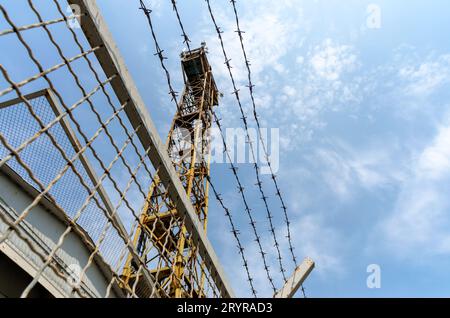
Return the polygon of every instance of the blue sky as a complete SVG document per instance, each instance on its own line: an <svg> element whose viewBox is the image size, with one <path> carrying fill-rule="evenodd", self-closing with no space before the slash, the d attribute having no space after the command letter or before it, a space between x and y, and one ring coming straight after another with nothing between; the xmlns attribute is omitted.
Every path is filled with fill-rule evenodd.
<svg viewBox="0 0 450 318"><path fill-rule="evenodd" d="M246 47L252 67L256 101L263 127L280 129L280 165L278 179L289 209L296 253L299 259L309 256L315 260L316 267L304 286L309 297L449 296L450 292L450 214L450 103L448 86L450 81L449 2L442 0L381 1L347 0L308 0L242 0L237 2ZM170 101L165 77L157 59L148 26L136 0L96 0L104 16L163 140L168 131L175 108ZM178 2L181 17L194 47L206 40L217 85L224 95L218 110L226 127L242 127L215 31L203 0L191 0ZM212 164L212 176L237 221L251 266L251 273L260 296L270 296L271 292L234 182L226 164ZM230 229L221 209L211 200L208 234L238 296L249 296L250 292ZM178 54L183 50L181 34L169 0L148 0L158 37L176 90L181 91L183 84ZM232 7L228 0L210 0L218 22L224 32L223 37L238 85L241 89L244 108L251 118L251 106L246 88L246 73L235 28ZM255 179L251 164L239 164L239 171L255 214L278 288L281 281L261 200L254 185ZM264 176L264 185L275 220L285 263L289 271L294 270L287 249L282 212L274 195L275 190L268 176ZM3 51L2 63L15 70L15 80L35 73L28 65L15 63L17 53ZM367 267L377 263L381 269L381 289L370 289L366 287ZM368 8L372 3L380 9L381 26L375 29L367 27ZM27 24L27 12L18 15L19 24ZM46 53L39 58L51 60ZM1 30L7 28L0 19Z"/></svg>
<svg viewBox="0 0 450 318"><path fill-rule="evenodd" d="M316 262L316 269L305 284L307 294L312 297L448 296L450 291L448 266L450 262L450 195L450 124L449 99L450 45L447 39L450 27L446 13L450 7L448 1L345 1L270 1L237 1L246 44L256 84L257 106L265 128L280 128L281 145L279 179L290 209L297 257L311 256ZM98 1L162 136L166 134L174 108L168 99L166 81L154 55L154 49L143 15L128 1ZM240 127L237 104L230 95L231 89L214 29L203 1L179 1L180 14L194 46L206 40L218 87L225 94L218 111L228 127ZM221 210L212 202L210 212L209 235L239 296L249 294L242 268L237 260L236 248ZM176 86L182 89L178 55L182 48L180 33L169 1L148 1L160 39ZM230 3L224 0L212 2L213 9L224 32L225 47L232 59L233 71L244 92L245 74ZM256 254L257 250L250 234L241 203L225 165L216 164L212 167L213 175L241 227L248 255ZM253 191L254 176L250 165L239 165L259 221L278 286L280 282L270 238L256 191ZM261 295L271 295L258 255L250 259L257 289ZM381 268L381 289L369 289L366 285L368 264L378 264ZM265 190L271 195L270 206L277 214L276 222L280 238L285 232L278 202L274 200L272 184L265 178ZM369 4L376 4L381 10L381 28L373 29L367 27ZM283 255L289 270L293 269L284 241ZM247 94L243 93L247 112L251 110Z"/></svg>

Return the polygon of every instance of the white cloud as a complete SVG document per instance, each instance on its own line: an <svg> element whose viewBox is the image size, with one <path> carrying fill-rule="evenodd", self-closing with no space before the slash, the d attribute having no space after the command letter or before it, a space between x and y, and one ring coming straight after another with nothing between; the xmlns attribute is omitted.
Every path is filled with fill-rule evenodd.
<svg viewBox="0 0 450 318"><path fill-rule="evenodd" d="M301 7L289 1L285 1L283 5L268 1L247 1L241 4L242 8L238 6L241 29L245 32L243 35L246 52L251 63L252 76L256 83L260 79L261 71L274 70L280 73L284 72L284 64L279 61L291 50L301 46L301 39L304 35L302 28L303 13ZM219 26L224 32L222 36L227 54L230 59L235 79L243 85L247 79L247 74L239 40L236 31L235 17L232 11L219 10L217 5L212 4L213 11ZM228 73L224 65L224 60L216 32L211 29L211 18L207 14L204 18L203 35L208 43L212 43L215 49L210 51L209 58L213 66L216 77L224 77L228 79Z"/></svg>
<svg viewBox="0 0 450 318"><path fill-rule="evenodd" d="M418 167L417 172L420 177L430 179L436 180L445 177L450 171L450 126L448 127L441 127L438 134L433 142L430 146L426 148L420 156L418 162Z"/></svg>
<svg viewBox="0 0 450 318"><path fill-rule="evenodd" d="M326 38L317 45L311 46L308 50L303 49L304 56L295 54L295 62L287 69L285 77L289 81L277 81L269 77L264 77L263 84L267 93L278 97L272 100L272 107L265 109L265 113L260 113L262 118L270 118L270 125L281 127L280 133L281 139L285 141L282 150L287 151L295 151L304 141L308 141L318 129L324 128L326 124L321 117L324 113L334 111L355 111L363 98L363 78L357 74L360 65L359 54L351 45L341 44Z"/></svg>
<svg viewBox="0 0 450 318"><path fill-rule="evenodd" d="M345 241L336 230L327 225L323 216L319 214L312 215L304 215L291 223L291 229L292 241L297 259L300 263L304 257L311 257L316 265L314 271L314 275L320 279L326 280L332 276L341 275L345 274L345 269L342 265L342 251L345 247ZM245 248L247 255L256 290L259 292L259 296L271 297L272 293L267 277L262 264L262 259L259 253L259 250L255 242L250 242ZM276 254L271 235L263 236L263 247L264 251L269 253L267 259L271 274L275 280L277 287L281 287L282 278L279 272L279 264L275 257ZM287 275L291 275L294 269L286 237L286 229L281 226L276 231Z"/></svg>
<svg viewBox="0 0 450 318"><path fill-rule="evenodd" d="M428 58L428 60L416 66L406 65L399 70L399 76L408 83L407 84L404 90L406 94L417 96L428 96L441 86L449 81L450 71L450 55L443 55L436 59Z"/></svg>
<svg viewBox="0 0 450 318"><path fill-rule="evenodd" d="M315 47L312 55L310 58L310 63L317 75L327 80L334 81L338 80L343 72L350 72L356 69L358 65L356 54L353 51L352 47L347 45L336 45L331 39L327 39L320 45Z"/></svg>
<svg viewBox="0 0 450 318"><path fill-rule="evenodd" d="M315 272L323 278L329 277L330 275L343 274L345 271L341 265L343 263L341 251L343 250L344 244L343 239L334 228L329 227L325 222L323 216L318 214L303 216L292 223L291 227L296 254L300 257L310 257L315 261L316 265ZM282 237L286 234L280 229L279 237ZM287 255L287 250L284 254Z"/></svg>
<svg viewBox="0 0 450 318"><path fill-rule="evenodd" d="M436 255L450 252L450 220L448 216L448 210L450 206L450 199L448 195L450 180L450 165L449 161L450 155L450 126L442 126L429 145L425 147L416 160L412 162L412 172L408 179L404 182L394 207L393 213L380 223L380 228L384 238L383 243L390 247L397 255L407 257L415 257L429 255Z"/></svg>
<svg viewBox="0 0 450 318"><path fill-rule="evenodd" d="M260 1L251 0L237 3L240 24L243 34L245 49L251 65L252 81L255 86L255 97L268 93L273 96L273 89L281 84L279 77L289 76L289 69L284 59L294 50L298 50L303 44L303 40L306 36L305 25L307 19L303 16L302 6L295 1L286 0L282 3L266 0ZM211 19L208 12L204 12L201 24L201 32L193 36L193 42L199 42L205 40L210 49L208 57L213 69L220 91L224 93L224 97L221 102L222 105L230 105L230 107L221 107L218 111L225 120L224 124L230 126L236 126L241 124L240 117L235 98L230 94L233 90L227 69L224 63L224 58L216 32L212 27ZM247 70L245 65L240 43L236 30L235 18L231 5L227 4L225 9L216 3L211 3L217 23L223 32L222 36L227 55L231 62L233 76L240 91L240 97L245 110L250 117L249 90L245 87L248 83L247 78ZM261 121L272 111L275 105L271 104L267 114L260 111ZM257 102L256 107L261 107Z"/></svg>
<svg viewBox="0 0 450 318"><path fill-rule="evenodd" d="M334 147L322 148L317 149L314 155L309 159L313 164L320 166L320 174L330 190L341 200L346 200L351 199L356 192L361 189L372 190L379 189L402 180L404 172L400 170L392 160L392 152L395 150L393 145L385 145L381 147L373 145L366 149L360 149L356 150L349 145L342 141L334 139L333 142Z"/></svg>
<svg viewBox="0 0 450 318"><path fill-rule="evenodd" d="M321 116L325 111L339 111L345 109L349 110L361 101L361 78L355 75L360 66L359 55L352 45L340 43L336 40L326 39L306 47L308 33L312 31L308 26L308 18L304 16L302 6L296 1L283 1L283 5L272 1L257 1L251 0L238 4L241 27L244 32L244 43L251 66L253 83L255 87L256 105L262 124L271 127L283 127L281 138L301 142L298 137L308 140L318 128L324 127ZM216 33L212 27L211 17L206 13L203 17L201 39L206 41L210 48L209 57L220 89L224 94L221 104L231 106L217 109L225 121L224 125L235 126L242 123L232 91L228 71L224 64L224 59ZM231 60L232 70L245 111L251 118L247 82L247 73L236 31L235 18L232 10L218 10L219 6L212 3L217 23L224 32L222 36L227 54ZM259 97L262 93L273 98ZM294 147L290 146L290 150L294 150L299 144Z"/></svg>
<svg viewBox="0 0 450 318"><path fill-rule="evenodd" d="M296 92L296 89L294 87L287 85L283 88L283 92L289 97L291 97L295 96Z"/></svg>

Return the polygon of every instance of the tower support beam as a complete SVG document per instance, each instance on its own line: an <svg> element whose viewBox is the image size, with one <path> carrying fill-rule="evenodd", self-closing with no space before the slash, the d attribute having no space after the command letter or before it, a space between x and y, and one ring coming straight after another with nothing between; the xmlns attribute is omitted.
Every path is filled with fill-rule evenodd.
<svg viewBox="0 0 450 318"><path fill-rule="evenodd" d="M77 6L80 10L81 18L80 25L91 47L101 47L94 52L101 65L106 77L116 76L110 83L120 103L127 103L125 111L134 129L139 129L137 134L144 149L151 149L149 157L153 165L158 168L158 175L164 186L168 189L167 193L177 210L178 215L183 218L186 229L191 235L191 239L197 247L197 251L204 261L205 266L210 274L212 279L223 297L234 297L231 286L226 278L225 273L212 246L207 237L202 224L198 218L194 208L189 199L164 145L148 112L147 108L140 95L129 73L107 26L100 12L95 0L68 0L69 4Z"/></svg>
<svg viewBox="0 0 450 318"><path fill-rule="evenodd" d="M212 125L213 113L213 107L218 105L218 92L206 54L206 48L202 47L182 54L181 61L185 85L167 140L167 151L180 181L195 211L195 219L201 224L202 230L206 234L208 211L208 191L209 185L207 181L210 169L210 129ZM206 263L204 258L199 256L200 249L187 224L185 216L179 213L178 207L170 195L169 190L163 183L158 170L158 177L154 179L147 196L146 204L142 210L141 220L143 225L137 228L134 238L134 244L139 252L153 270L160 294L170 297L207 297L205 290ZM130 257L124 268L123 275L124 281L131 285L136 280L136 268Z"/></svg>

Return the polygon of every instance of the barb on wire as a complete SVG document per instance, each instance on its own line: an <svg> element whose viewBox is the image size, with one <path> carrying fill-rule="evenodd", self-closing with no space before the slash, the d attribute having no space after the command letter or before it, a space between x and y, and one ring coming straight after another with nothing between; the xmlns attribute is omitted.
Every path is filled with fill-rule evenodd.
<svg viewBox="0 0 450 318"><path fill-rule="evenodd" d="M256 226L256 222L253 217L246 198L244 188L240 179L237 172L238 170L236 166L234 165L226 143L225 138L221 124L219 119L215 113L213 113L214 119L219 130L221 138L222 143L224 148L224 152L226 155L230 164L232 172L237 183L238 187L238 191L240 194L244 204L244 208L249 219L255 238L255 240L258 246L263 262L264 269L271 286L274 293L277 291L272 277L270 273L266 258L266 254L263 249L261 239L258 233Z"/></svg>
<svg viewBox="0 0 450 318"><path fill-rule="evenodd" d="M236 26L237 28L236 32L238 35L240 42L241 48L245 62L248 78L248 82L247 86L249 90L253 108L253 116L255 120L257 126L259 138L260 143L264 152L265 159L267 162L276 191L276 195L279 199L281 203L281 207L284 213L284 219L287 229L287 237L289 245L289 249L295 266L297 266L297 260L295 256L294 249L292 244L292 240L290 228L290 223L288 215L286 206L277 181L271 165L270 159L268 155L267 148L261 134L261 127L260 123L256 109L254 94L254 88L255 86L252 82L252 77L251 73L250 62L247 55L244 44L243 35L244 31L241 30L239 22L239 18L236 6L236 0L230 0L231 5L232 4L235 17Z"/></svg>
<svg viewBox="0 0 450 318"><path fill-rule="evenodd" d="M172 4L172 7L176 15L181 31L182 31L183 43L186 44L187 47L190 53L191 50L190 45L189 43L191 42L188 36L185 31L185 29L180 17L176 2L176 0L171 0Z"/></svg>
<svg viewBox="0 0 450 318"><path fill-rule="evenodd" d="M258 296L253 283L253 279L250 274L248 261L244 253L244 247L243 247L239 237L239 232L236 228L231 214L229 209L225 205L221 196L220 196L211 180L210 176L207 176L207 179L216 198L220 205L224 209L225 214L228 219L231 226L231 232L237 242L238 251L242 258L243 266L245 269L252 293L255 298Z"/></svg>
<svg viewBox="0 0 450 318"><path fill-rule="evenodd" d="M285 282L287 281L284 268L279 244L277 238L273 222L273 216L268 206L267 197L264 192L259 172L259 167L256 158L253 144L250 138L247 119L244 111L242 105L239 94L239 90L236 85L230 63L231 59L229 59L225 49L221 30L217 23L210 4L210 0L206 0L210 16L216 30L223 54L226 67L227 67L229 76L231 80L234 91L233 92L236 98L239 109L241 114L241 118L243 122L247 140L252 158L254 163L254 168L257 181L256 185L257 185L266 210L267 218L269 221L269 231L271 232L275 247L277 251L278 257L277 257L281 273ZM261 249L264 262L266 262L264 254ZM271 281L270 274L268 273L269 280ZM274 286L274 290L276 293L276 289Z"/></svg>
<svg viewBox="0 0 450 318"><path fill-rule="evenodd" d="M158 40L155 33L154 28L151 17L152 10L148 9L145 5L144 1L140 0L140 4L141 6L139 9L143 11L146 17L151 31L152 37L154 41L156 52L154 55L158 57L160 61L161 66L164 70L169 88L169 95L171 95L171 98L175 103L178 110L177 94L178 94L173 88L171 82L170 74L164 62L165 59L167 59L163 54L164 50L161 49L159 45Z"/></svg>
<svg viewBox="0 0 450 318"><path fill-rule="evenodd" d="M238 185L238 189L240 193L244 203L245 209L250 219L250 223L253 229L256 238L255 240L258 244L261 254L263 258L264 266L269 280L274 291L276 291L273 280L270 274L269 269L265 257L265 253L262 248L261 240L256 229L256 223L253 218L244 193L244 188L238 176L237 172L237 168L233 165L229 154L227 150L225 150L229 159L233 173ZM216 198L225 210L227 216L230 222L232 229L233 234L237 240L239 251L243 259L243 265L246 271L252 292L252 293L256 298L256 291L253 285L253 280L249 273L248 264L244 256L243 252L243 248L237 235L238 233L235 229L234 224L228 209L224 205L222 199L218 195L208 176L208 180L212 187L216 195ZM172 2L175 13L176 12L180 27L182 31L185 38L188 38L185 31L181 20L179 16L178 11L176 7L176 2L173 0ZM221 136L224 147L224 149L227 149L226 141L219 122L215 114L214 113L214 117L218 126L221 131ZM257 183L260 187L261 193L267 209L268 209L266 198L263 192L262 193L261 182L258 175L258 183ZM272 233L274 233L273 226L272 228ZM277 247L279 242L276 242ZM283 271L283 278L284 276L284 269ZM258 169L257 165L255 169Z"/></svg>

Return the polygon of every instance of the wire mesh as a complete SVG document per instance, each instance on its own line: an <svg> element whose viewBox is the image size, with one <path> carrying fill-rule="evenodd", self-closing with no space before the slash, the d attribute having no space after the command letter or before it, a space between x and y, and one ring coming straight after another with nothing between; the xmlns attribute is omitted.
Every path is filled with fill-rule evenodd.
<svg viewBox="0 0 450 318"><path fill-rule="evenodd" d="M133 234L138 227L144 227L141 212L148 200L148 192L157 177L158 166L154 166L148 155L155 149L143 145L140 136L146 126L133 124L128 111L129 100L120 99L116 83L120 74L106 75L105 59L113 59L109 54L110 49L103 44L91 47L83 28L74 23L75 18L87 16L86 12L73 14L76 8L61 0L43 1L0 2L0 46L9 48L2 52L0 70L0 181L11 189L14 185L28 197L10 197L4 186L0 193L4 206L0 211L0 244L21 255L20 259L31 264L29 284L19 294L23 297L30 296L37 285L44 286L53 296L68 297L169 297L157 277L164 268L172 275L175 265L173 260L159 257L156 265L149 251L140 251L133 240ZM194 262L193 270L185 270L178 282L189 297L216 297L227 296L218 284L217 274L209 271L213 266L203 258L204 253L195 253L180 262ZM162 256L179 230L176 224L181 216L176 214L168 223L155 214L155 226L149 231L164 230L164 241L151 240L149 248L157 255ZM43 231L48 209L60 218L54 229ZM124 266L128 258L132 259L134 274L132 281L123 279ZM199 251L201 247L196 236L189 232L185 236ZM45 241L45 248L39 247L38 237ZM204 279L192 279L200 274ZM73 244L82 241L81 247ZM194 294L201 289L201 295Z"/></svg>

